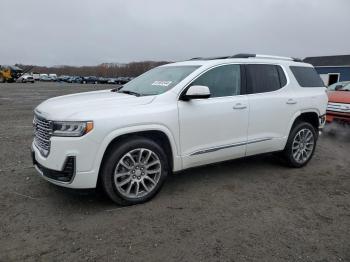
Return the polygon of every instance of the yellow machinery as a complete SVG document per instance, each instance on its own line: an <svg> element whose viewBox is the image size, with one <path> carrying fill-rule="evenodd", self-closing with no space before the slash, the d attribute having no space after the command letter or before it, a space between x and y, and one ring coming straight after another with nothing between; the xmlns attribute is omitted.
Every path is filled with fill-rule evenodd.
<svg viewBox="0 0 350 262"><path fill-rule="evenodd" d="M16 66L0 66L0 83L7 82L14 82L22 75L23 71L22 69Z"/></svg>

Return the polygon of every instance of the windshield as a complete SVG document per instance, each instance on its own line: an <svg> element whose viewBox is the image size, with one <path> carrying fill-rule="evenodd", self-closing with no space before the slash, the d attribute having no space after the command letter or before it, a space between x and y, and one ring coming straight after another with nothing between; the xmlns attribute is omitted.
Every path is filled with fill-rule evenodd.
<svg viewBox="0 0 350 262"><path fill-rule="evenodd" d="M338 82L333 84L329 86L328 85L328 90L331 91L335 91L337 89L341 89L345 86L350 84L350 82L346 81L348 82Z"/></svg>
<svg viewBox="0 0 350 262"><path fill-rule="evenodd" d="M142 95L156 95L164 93L172 88L200 66L161 66L153 69L143 74L131 81L124 85L118 92L132 93Z"/></svg>

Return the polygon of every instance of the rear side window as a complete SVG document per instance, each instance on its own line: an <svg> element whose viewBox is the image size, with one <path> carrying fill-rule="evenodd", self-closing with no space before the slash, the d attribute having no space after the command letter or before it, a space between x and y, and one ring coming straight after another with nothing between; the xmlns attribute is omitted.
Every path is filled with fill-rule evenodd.
<svg viewBox="0 0 350 262"><path fill-rule="evenodd" d="M257 93L261 93L275 91L281 88L281 81L286 85L286 79L284 73L282 69L277 69L280 67L275 65L257 64L246 64L247 87L247 92L250 94Z"/></svg>
<svg viewBox="0 0 350 262"><path fill-rule="evenodd" d="M320 77L317 73L315 69L312 67L292 66L290 66L290 68L297 81L301 87L324 87L324 84Z"/></svg>

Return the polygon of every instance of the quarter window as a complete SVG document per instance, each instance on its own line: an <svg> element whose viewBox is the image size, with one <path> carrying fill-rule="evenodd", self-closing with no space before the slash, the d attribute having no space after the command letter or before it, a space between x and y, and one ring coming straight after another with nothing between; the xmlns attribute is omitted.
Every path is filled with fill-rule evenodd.
<svg viewBox="0 0 350 262"><path fill-rule="evenodd" d="M218 97L238 95L240 94L241 80L240 65L223 65L225 66L220 66L210 70L202 75L192 82L191 86L196 85L201 85L206 86L210 89L211 97Z"/></svg>
<svg viewBox="0 0 350 262"><path fill-rule="evenodd" d="M285 84L286 82L284 73L282 69L278 70L278 66L274 65L258 64L246 64L247 87L247 92L250 94L257 93L261 93L275 91L281 88L281 82Z"/></svg>
<svg viewBox="0 0 350 262"><path fill-rule="evenodd" d="M320 77L317 73L315 69L312 67L294 66L290 66L290 68L300 86L303 87L324 87L324 84Z"/></svg>

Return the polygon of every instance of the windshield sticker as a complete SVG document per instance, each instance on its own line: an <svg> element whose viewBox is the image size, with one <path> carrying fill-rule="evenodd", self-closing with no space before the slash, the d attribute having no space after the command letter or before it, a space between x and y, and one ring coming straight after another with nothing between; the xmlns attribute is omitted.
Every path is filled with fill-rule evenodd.
<svg viewBox="0 0 350 262"><path fill-rule="evenodd" d="M169 86L172 82L173 81L154 81L152 84L152 86L161 86L165 87Z"/></svg>

